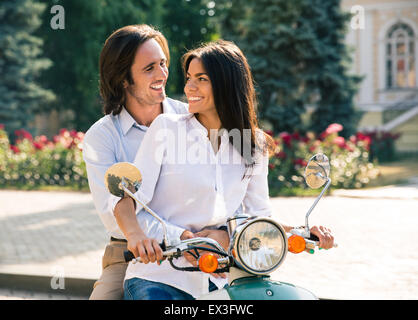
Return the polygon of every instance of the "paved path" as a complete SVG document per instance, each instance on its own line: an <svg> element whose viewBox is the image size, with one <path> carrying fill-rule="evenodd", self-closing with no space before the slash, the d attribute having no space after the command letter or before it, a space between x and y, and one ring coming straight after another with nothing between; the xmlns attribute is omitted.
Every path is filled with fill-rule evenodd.
<svg viewBox="0 0 418 320"><path fill-rule="evenodd" d="M407 186L386 188L382 193L382 188L366 190L353 195L351 191L339 191L337 196L329 196L320 201L312 215L311 224L322 224L331 228L339 244L339 249L327 251L319 251L313 255L306 254L294 255L289 253L282 267L273 274L273 278L305 287L321 297L344 299L418 299L418 251L415 246L418 241L418 183L412 182ZM99 277L101 269L101 257L108 238L95 210L89 193L0 191L0 274L16 274L39 275L50 277L63 277L93 279ZM291 224L299 225L304 223L304 214L313 202L313 198L272 198L275 217ZM0 293L0 299L14 298L13 293L9 291ZM53 299L53 296L41 295L33 297L41 299Z"/></svg>

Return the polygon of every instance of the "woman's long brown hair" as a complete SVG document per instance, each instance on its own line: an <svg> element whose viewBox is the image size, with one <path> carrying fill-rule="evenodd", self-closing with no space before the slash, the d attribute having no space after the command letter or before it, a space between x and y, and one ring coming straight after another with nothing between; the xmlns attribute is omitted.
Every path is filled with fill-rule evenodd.
<svg viewBox="0 0 418 320"><path fill-rule="evenodd" d="M240 146L234 146L240 153L244 160L247 167L251 167L255 164L254 157L256 150L271 153L274 147L273 139L268 135L259 129L255 108L257 103L254 82L247 59L242 52L233 42L222 40L218 40L203 45L193 50L186 53L183 57L183 71L186 76L191 61L195 58L200 59L211 82L213 93L215 106L223 128L229 132L234 129L238 129L241 134L241 140L242 142ZM244 129L250 130L251 134L251 140L244 139ZM251 154L247 154L244 150L251 150Z"/></svg>

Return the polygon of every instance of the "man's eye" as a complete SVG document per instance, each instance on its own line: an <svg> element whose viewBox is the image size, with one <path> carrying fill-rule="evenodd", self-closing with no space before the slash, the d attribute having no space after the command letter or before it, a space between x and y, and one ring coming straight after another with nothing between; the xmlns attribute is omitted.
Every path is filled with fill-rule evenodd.
<svg viewBox="0 0 418 320"><path fill-rule="evenodd" d="M153 67L150 67L145 70L147 71L152 71Z"/></svg>

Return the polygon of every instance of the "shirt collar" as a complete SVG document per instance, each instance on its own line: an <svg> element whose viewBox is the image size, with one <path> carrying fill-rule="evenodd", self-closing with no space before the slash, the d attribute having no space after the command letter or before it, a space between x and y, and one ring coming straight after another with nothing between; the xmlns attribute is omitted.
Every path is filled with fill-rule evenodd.
<svg viewBox="0 0 418 320"><path fill-rule="evenodd" d="M208 130L199 122L194 114L190 114L190 121L193 127L197 129L198 129L206 138L208 134ZM229 133L226 131L228 130L222 130L221 139L226 142L229 141Z"/></svg>
<svg viewBox="0 0 418 320"><path fill-rule="evenodd" d="M138 124L135 120L129 113L124 106L123 108L122 106L122 110L120 114L120 121L123 134L124 135L126 135L131 128L135 127L142 131L146 131L148 127L143 125ZM176 113L174 108L167 99L164 99L162 103L163 109L163 113Z"/></svg>
<svg viewBox="0 0 418 320"><path fill-rule="evenodd" d="M119 118L122 131L123 135L126 135L132 126L137 125L136 121L134 119L129 113L124 106L122 109L119 115Z"/></svg>

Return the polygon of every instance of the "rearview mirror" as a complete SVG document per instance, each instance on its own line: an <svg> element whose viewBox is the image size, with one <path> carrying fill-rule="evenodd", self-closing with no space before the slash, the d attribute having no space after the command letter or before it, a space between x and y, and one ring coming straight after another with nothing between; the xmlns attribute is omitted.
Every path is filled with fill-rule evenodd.
<svg viewBox="0 0 418 320"><path fill-rule="evenodd" d="M140 172L138 168L132 164L127 162L121 162L113 165L106 171L105 176L105 184L110 193L118 197L124 197L125 193L122 187L122 177L124 180L127 184L127 188L133 193L137 191L142 181L142 177Z"/></svg>
<svg viewBox="0 0 418 320"><path fill-rule="evenodd" d="M321 153L315 155L309 160L307 165L305 169L305 180L307 184L310 188L316 189L322 187L328 180L330 172L330 165L328 157Z"/></svg>

